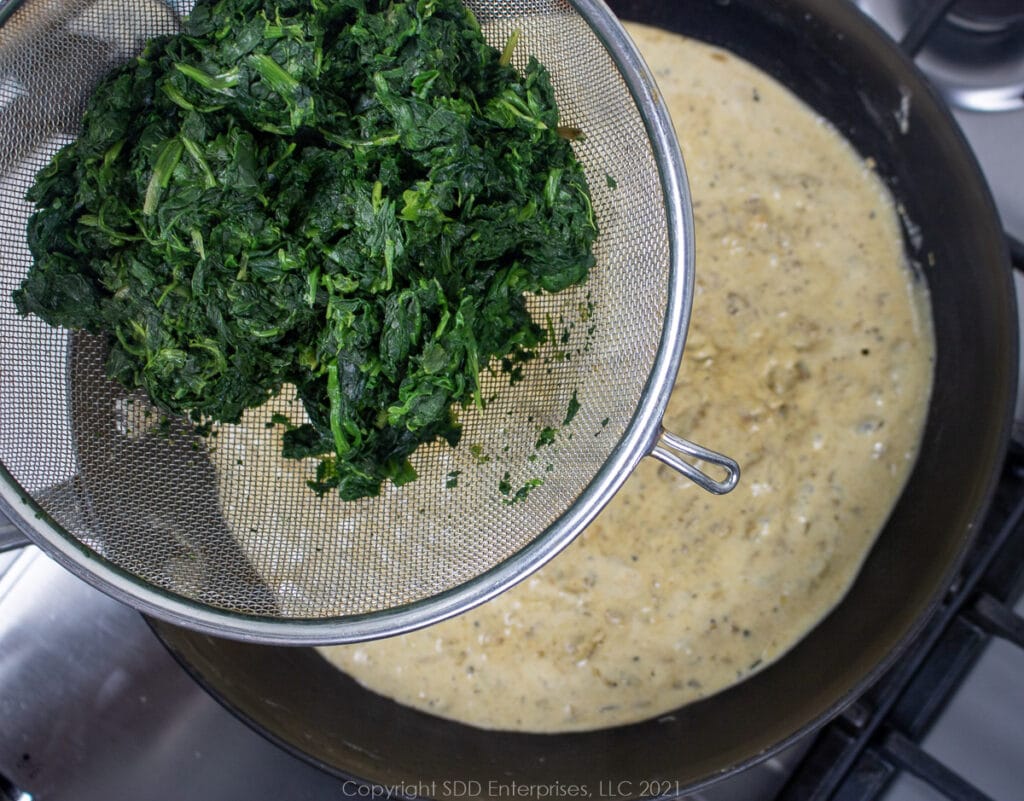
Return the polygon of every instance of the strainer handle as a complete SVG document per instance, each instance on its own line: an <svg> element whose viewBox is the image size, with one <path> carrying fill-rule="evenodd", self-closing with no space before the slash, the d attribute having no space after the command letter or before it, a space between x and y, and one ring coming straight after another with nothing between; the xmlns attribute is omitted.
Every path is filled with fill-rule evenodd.
<svg viewBox="0 0 1024 801"><path fill-rule="evenodd" d="M736 461L724 455L691 442L663 429L650 455L674 469L707 491L717 495L729 493L737 485L740 475L740 467ZM679 453L725 469L725 479L719 480L712 477L681 457Z"/></svg>

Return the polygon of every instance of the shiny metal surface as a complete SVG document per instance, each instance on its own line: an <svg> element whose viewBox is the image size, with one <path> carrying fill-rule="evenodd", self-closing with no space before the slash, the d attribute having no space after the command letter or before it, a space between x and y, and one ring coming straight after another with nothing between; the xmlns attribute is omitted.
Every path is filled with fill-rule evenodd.
<svg viewBox="0 0 1024 801"><path fill-rule="evenodd" d="M956 108L975 111L996 112L1024 109L1024 5L1014 2L1012 8L974 11L961 0L940 21L929 35L918 57L918 64L949 102ZM901 36L908 28L908 24L928 8L930 0L857 0L857 4L864 9L890 32L897 30Z"/></svg>
<svg viewBox="0 0 1024 801"><path fill-rule="evenodd" d="M285 753L245 726L199 688L158 642L138 613L89 587L33 547L7 556L7 567L0 577L0 776L36 801L181 801L188 798L233 801L277 798L291 800L346 798L346 784Z"/></svg>
<svg viewBox="0 0 1024 801"><path fill-rule="evenodd" d="M919 66L954 108L986 113L1024 110L1024 5L1014 0L1007 2L984 2L960 0L942 18L928 37L916 59ZM861 0L858 4L890 30L897 29L902 36L909 23L929 7L933 0Z"/></svg>

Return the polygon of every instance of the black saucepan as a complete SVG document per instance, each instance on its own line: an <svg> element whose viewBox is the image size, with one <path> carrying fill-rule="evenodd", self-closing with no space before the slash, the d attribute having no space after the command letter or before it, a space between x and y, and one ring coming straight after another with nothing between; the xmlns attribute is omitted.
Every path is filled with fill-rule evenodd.
<svg viewBox="0 0 1024 801"><path fill-rule="evenodd" d="M404 708L364 690L328 666L314 651L249 645L215 639L153 623L172 651L215 696L274 741L335 773L391 786L435 788L437 795L491 794L514 785L566 795L571 784L585 785L596 796L647 795L698 787L750 764L835 716L887 668L940 600L987 505L1007 441L1016 385L1017 337L1013 291L1005 245L988 190L951 116L902 53L850 3L833 0L690 0L684 2L625 0L611 4L620 17L651 23L729 48L774 76L832 121L863 154L872 157L905 211L908 251L930 282L937 336L936 384L920 460L890 520L845 600L786 657L738 686L656 721L588 733L541 736L480 731Z"/></svg>

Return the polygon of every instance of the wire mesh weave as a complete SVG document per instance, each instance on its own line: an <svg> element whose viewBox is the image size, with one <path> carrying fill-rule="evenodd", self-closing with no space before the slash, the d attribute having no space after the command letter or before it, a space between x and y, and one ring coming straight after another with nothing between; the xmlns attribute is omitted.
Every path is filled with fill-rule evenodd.
<svg viewBox="0 0 1024 801"><path fill-rule="evenodd" d="M651 143L633 98L606 50L583 17L560 0L470 1L491 43L500 47L515 27L523 31L514 59L520 67L533 54L551 69L564 125L579 127L587 136L575 146L588 174L598 226L597 266L585 286L530 300L535 319L548 321L552 337L515 387L498 375L485 378L486 410L461 412L464 430L460 447L429 446L412 457L420 479L399 489L386 485L380 498L346 503L330 496L319 500L305 484L316 466L279 458L279 431L267 425L274 411L297 414L287 391L238 426L221 426L214 437L200 438L181 420L164 431L144 395L132 394L105 377L103 339L57 330L17 314L10 297L32 263L24 239L30 208L23 198L36 173L59 147L74 138L88 91L107 69L138 51L146 37L175 31L189 4L169 6L155 0L25 0L0 29L0 457L13 479L65 533L126 574L126 585L151 586L204 607L279 620L319 620L372 613L427 599L473 579L516 553L549 527L574 503L619 443L641 401L661 340L670 268L669 239L663 195ZM560 429L553 445L537 447L539 433L548 426ZM534 485L526 499L515 503L501 491ZM575 396L581 407L570 424L562 426Z"/></svg>

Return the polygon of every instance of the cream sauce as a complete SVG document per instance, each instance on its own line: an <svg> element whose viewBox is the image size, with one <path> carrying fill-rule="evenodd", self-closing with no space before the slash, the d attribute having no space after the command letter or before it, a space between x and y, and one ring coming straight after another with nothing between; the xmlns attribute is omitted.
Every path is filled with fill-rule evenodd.
<svg viewBox="0 0 1024 801"><path fill-rule="evenodd" d="M609 506L572 546L533 577L479 609L430 628L384 641L321 649L326 658L366 686L408 705L481 727L537 731L583 730L650 718L726 688L781 657L842 598L881 528L913 467L930 395L934 349L927 292L906 266L894 203L871 167L829 125L763 73L723 51L635 24L629 28L655 75L677 127L691 184L697 235L696 294L687 348L665 421L667 428L731 454L743 466L743 479L732 495L712 498L652 459L644 460Z"/></svg>

